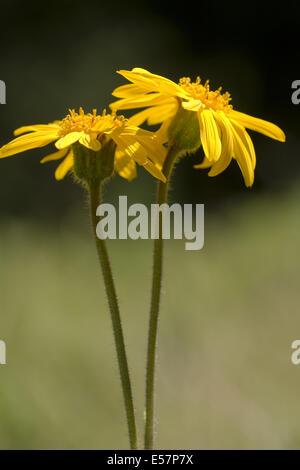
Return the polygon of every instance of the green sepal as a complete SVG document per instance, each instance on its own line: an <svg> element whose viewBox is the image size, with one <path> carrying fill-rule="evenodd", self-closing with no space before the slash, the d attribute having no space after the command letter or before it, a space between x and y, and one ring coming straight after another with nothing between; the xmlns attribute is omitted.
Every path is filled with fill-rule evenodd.
<svg viewBox="0 0 300 470"><path fill-rule="evenodd" d="M99 151L93 151L78 143L74 144L72 148L74 156L74 174L78 179L87 183L102 181L112 176L114 169L114 160L116 145L111 138L108 142L103 145Z"/></svg>
<svg viewBox="0 0 300 470"><path fill-rule="evenodd" d="M201 144L199 123L198 118L196 112L186 110L180 105L177 112L170 125L168 129L169 142L169 146L175 146L179 154L193 153L200 148Z"/></svg>

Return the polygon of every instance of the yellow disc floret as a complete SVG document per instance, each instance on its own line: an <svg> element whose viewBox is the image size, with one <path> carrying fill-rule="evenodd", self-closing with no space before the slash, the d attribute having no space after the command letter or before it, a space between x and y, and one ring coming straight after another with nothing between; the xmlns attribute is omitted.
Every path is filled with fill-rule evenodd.
<svg viewBox="0 0 300 470"><path fill-rule="evenodd" d="M78 114L74 109L70 110L68 115L61 121L59 123L60 130L59 131L60 136L62 137L72 132L84 132L85 134L89 134L101 129L101 131L105 131L113 128L122 127L125 123L125 119L123 115L117 116L115 113L107 114L105 109L101 115L97 115L97 111L95 108L92 113L85 113L81 106Z"/></svg>
<svg viewBox="0 0 300 470"><path fill-rule="evenodd" d="M184 90L184 91L188 93L192 99L201 101L203 108L212 109L221 111L228 112L232 110L232 105L228 104L231 100L229 92L221 93L223 87L221 87L215 91L210 91L209 79L202 85L200 77L197 77L196 81L193 83L189 77L184 77L180 79L179 84Z"/></svg>

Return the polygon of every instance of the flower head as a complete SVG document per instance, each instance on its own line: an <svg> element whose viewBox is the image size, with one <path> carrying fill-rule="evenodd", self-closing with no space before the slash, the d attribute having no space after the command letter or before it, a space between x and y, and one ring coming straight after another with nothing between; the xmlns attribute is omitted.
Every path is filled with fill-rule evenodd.
<svg viewBox="0 0 300 470"><path fill-rule="evenodd" d="M43 163L54 160L62 160L55 173L56 180L61 180L74 167L74 159L73 144L80 144L87 149L97 152L107 143L112 140L116 146L114 161L115 170L123 177L131 181L136 175L136 162L141 165L155 177L165 182L165 178L160 169L165 155L165 149L153 133L129 124L123 116L118 116L114 113L108 115L105 110L99 116L96 110L86 115L81 107L78 114L75 110L70 110L68 115L61 120L49 124L26 126L17 129L14 133L17 137L0 149L0 158L4 158L27 150L45 146L54 141L57 151L45 157L40 161Z"/></svg>
<svg viewBox="0 0 300 470"><path fill-rule="evenodd" d="M194 168L210 168L209 176L215 176L225 170L233 158L238 162L244 178L246 186L252 186L254 179L254 172L256 161L254 146L246 128L256 131L281 142L285 142L285 135L279 127L271 123L234 110L231 104L231 98L229 93L222 93L222 87L215 91L211 90L209 80L202 84L199 76L194 83L188 78L182 78L178 84L161 76L153 74L143 69L135 68L131 71L120 71L119 73L129 80L131 84L121 86L114 90L113 95L119 99L109 106L114 110L140 108L146 108L129 119L129 123L133 125L141 125L146 119L149 125L163 123L158 133L161 139L166 142L170 137L168 129L171 122L180 108L196 114L199 128L201 142L205 156L203 163Z"/></svg>

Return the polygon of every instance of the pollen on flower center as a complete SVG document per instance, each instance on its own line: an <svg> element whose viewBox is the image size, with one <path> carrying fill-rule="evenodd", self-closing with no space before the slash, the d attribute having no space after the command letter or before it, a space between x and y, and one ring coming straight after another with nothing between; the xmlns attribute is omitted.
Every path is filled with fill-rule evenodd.
<svg viewBox="0 0 300 470"><path fill-rule="evenodd" d="M126 120L125 120L124 116L117 116L115 113L107 114L105 109L101 115L97 115L97 111L95 108L92 113L85 113L81 106L78 113L73 109L69 110L69 114L59 123L60 129L59 133L61 137L62 137L72 132L84 132L87 134L94 133L99 125L104 130L107 128L119 127L123 126Z"/></svg>
<svg viewBox="0 0 300 470"><path fill-rule="evenodd" d="M196 81L193 83L189 77L184 77L180 79L179 84L191 97L192 99L199 100L202 102L204 108L211 108L215 110L220 110L228 112L232 109L232 105L228 104L231 100L231 95L227 92L221 94L222 87L221 87L215 91L210 91L209 79L202 85L200 77L197 77Z"/></svg>

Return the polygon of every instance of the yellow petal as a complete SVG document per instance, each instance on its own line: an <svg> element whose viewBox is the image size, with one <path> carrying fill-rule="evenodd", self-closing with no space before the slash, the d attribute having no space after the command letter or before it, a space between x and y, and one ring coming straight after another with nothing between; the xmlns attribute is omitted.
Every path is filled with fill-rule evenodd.
<svg viewBox="0 0 300 470"><path fill-rule="evenodd" d="M154 137L149 139L149 138L142 135L137 134L136 138L139 143L140 143L147 153L147 154L151 159L152 161L161 165L162 165L164 161L166 156L167 150L158 140L156 136L152 136Z"/></svg>
<svg viewBox="0 0 300 470"><path fill-rule="evenodd" d="M152 111L152 109L151 107L135 114L128 119L128 124L134 126L139 126L145 122L148 118Z"/></svg>
<svg viewBox="0 0 300 470"><path fill-rule="evenodd" d="M115 141L117 145L117 149L128 156L136 161L140 165L145 167L145 169L155 177L159 179L164 182L167 180L161 171L158 164L154 164L152 161L147 158L147 152L143 146L141 145L130 135L121 137L117 135L113 135L112 137Z"/></svg>
<svg viewBox="0 0 300 470"><path fill-rule="evenodd" d="M149 113L148 122L149 125L155 125L160 123L163 122L171 117L175 116L176 113L178 108L178 104L177 100L175 100L171 99L170 103L165 105L157 106L149 109L151 109L151 113Z"/></svg>
<svg viewBox="0 0 300 470"><path fill-rule="evenodd" d="M178 85L174 82L164 77L157 75L151 73L144 69L139 68L135 68L131 71L122 70L117 72L136 85L138 85L150 92L153 91L158 91L164 94L171 96L187 97L187 93Z"/></svg>
<svg viewBox="0 0 300 470"><path fill-rule="evenodd" d="M165 120L164 120L162 124L158 130L155 134L158 142L159 142L162 144L167 143L169 139L168 130L173 118L169 118Z"/></svg>
<svg viewBox="0 0 300 470"><path fill-rule="evenodd" d="M222 112L214 112L214 115L219 127L221 134L221 142L222 148L220 157L216 163L214 163L211 169L207 175L212 177L216 176L224 171L229 165L232 159L233 153L233 140L231 127L230 122Z"/></svg>
<svg viewBox="0 0 300 470"><path fill-rule="evenodd" d="M98 135L101 133L107 133L113 129L115 129L115 125L113 121L114 120L104 119L103 120L99 120L91 129L91 131Z"/></svg>
<svg viewBox="0 0 300 470"><path fill-rule="evenodd" d="M135 178L137 174L135 161L124 152L120 151L121 150L116 150L114 159L114 163L115 171L117 171L120 176L130 181Z"/></svg>
<svg viewBox="0 0 300 470"><path fill-rule="evenodd" d="M128 119L128 124L134 126L139 126L147 120L149 125L154 125L163 122L170 117L176 114L177 109L178 105L177 101L171 99L170 104L152 107L146 109L134 115Z"/></svg>
<svg viewBox="0 0 300 470"><path fill-rule="evenodd" d="M123 85L115 89L112 93L112 95L118 98L134 98L138 95L143 94L147 91L139 86L132 84L126 84L128 85Z"/></svg>
<svg viewBox="0 0 300 470"><path fill-rule="evenodd" d="M200 111L198 110L204 107L204 106L200 100L199 100L193 99L195 100L191 100L182 102L182 107L187 110L192 111Z"/></svg>
<svg viewBox="0 0 300 470"><path fill-rule="evenodd" d="M159 90L158 89L158 88L151 79L133 71L121 70L117 72L125 78L130 81L135 85L148 92L155 91Z"/></svg>
<svg viewBox="0 0 300 470"><path fill-rule="evenodd" d="M137 142L142 145L145 150L152 161L162 164L165 158L166 154L166 149L157 138L155 134L149 131L132 126L126 126L119 135L121 138L129 143L133 142Z"/></svg>
<svg viewBox="0 0 300 470"><path fill-rule="evenodd" d="M166 182L166 178L160 169L150 161L147 161L143 166L150 174L161 181L165 183Z"/></svg>
<svg viewBox="0 0 300 470"><path fill-rule="evenodd" d="M84 134L84 132L80 131L82 132L73 132L69 133L63 137L58 140L55 145L56 145L57 149L62 149L70 146L79 140Z"/></svg>
<svg viewBox="0 0 300 470"><path fill-rule="evenodd" d="M132 69L132 72L140 74L146 76L153 77L157 77L162 78L159 76L154 74L143 68L137 67L136 67Z"/></svg>
<svg viewBox="0 0 300 470"><path fill-rule="evenodd" d="M229 113L228 117L233 119L243 126L249 129L256 131L276 140L283 142L285 142L286 138L284 132L276 125L267 121L257 118L251 116L234 110Z"/></svg>
<svg viewBox="0 0 300 470"><path fill-rule="evenodd" d="M43 158L40 162L41 163L45 163L51 161L57 160L62 158L67 154L68 150L69 149L64 149L53 153Z"/></svg>
<svg viewBox="0 0 300 470"><path fill-rule="evenodd" d="M54 132L59 130L59 126L56 124L43 124L39 125L23 126L14 131L14 135L17 136L27 132L32 132L36 131L49 132L51 135Z"/></svg>
<svg viewBox="0 0 300 470"><path fill-rule="evenodd" d="M247 148L244 144L240 136L237 132L233 124L231 123L232 132L233 140L233 145L234 157L238 163L242 173L246 186L249 187L253 185L254 179L254 169L253 169L251 157Z"/></svg>
<svg viewBox="0 0 300 470"><path fill-rule="evenodd" d="M251 139L245 128L232 119L231 123L234 128L241 139L244 145L247 149L252 161L252 166L254 170L256 166L256 156L255 151L252 140Z"/></svg>
<svg viewBox="0 0 300 470"><path fill-rule="evenodd" d="M205 156L202 162L203 163L193 165L194 168L197 169L206 169L212 166L213 162L207 159L207 157Z"/></svg>
<svg viewBox="0 0 300 470"><path fill-rule="evenodd" d="M217 161L220 156L221 152L221 143L218 130L213 114L210 110L205 109L205 110L199 112L198 115L200 130L200 135L203 148L204 152L208 159L213 162Z"/></svg>
<svg viewBox="0 0 300 470"><path fill-rule="evenodd" d="M209 160L208 160L206 156L201 164L194 165L194 168L199 169L205 169L211 167L211 169L208 174L208 176L216 176L222 172L227 168L231 161L233 153L233 144L232 133L230 123L222 112L216 112L212 111L214 115L216 121L218 125L222 148L220 157L215 163Z"/></svg>
<svg viewBox="0 0 300 470"><path fill-rule="evenodd" d="M79 140L80 143L87 148L96 152L100 150L101 146L100 142L98 141L96 137L98 135L96 134L93 136L89 134L84 134Z"/></svg>
<svg viewBox="0 0 300 470"><path fill-rule="evenodd" d="M62 180L68 172L73 166L74 162L73 153L71 150L67 156L57 168L55 174L56 181L57 180Z"/></svg>
<svg viewBox="0 0 300 470"><path fill-rule="evenodd" d="M111 109L115 110L130 109L159 105L166 104L170 102L170 96L165 96L161 93L150 93L148 94L140 95L136 96L138 97L121 99L117 101L110 104Z"/></svg>
<svg viewBox="0 0 300 470"><path fill-rule="evenodd" d="M132 72L149 79L158 86L159 90L163 92L170 95L182 97L186 97L189 95L182 89L183 88L171 80L159 75L155 74L152 73L144 69L140 68L133 68Z"/></svg>
<svg viewBox="0 0 300 470"><path fill-rule="evenodd" d="M3 158L26 151L32 149L46 146L47 145L57 139L56 133L52 134L48 132L36 132L28 134L18 137L2 147L0 150L0 158Z"/></svg>
<svg viewBox="0 0 300 470"><path fill-rule="evenodd" d="M130 136L126 136L120 137L117 133L112 134L112 138L115 142L118 150L124 153L135 160L138 164L143 165L147 162L147 156L146 152L138 142Z"/></svg>

